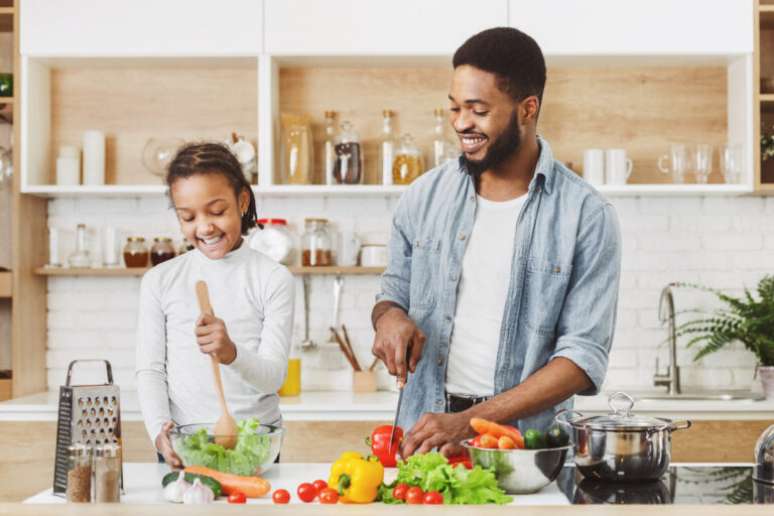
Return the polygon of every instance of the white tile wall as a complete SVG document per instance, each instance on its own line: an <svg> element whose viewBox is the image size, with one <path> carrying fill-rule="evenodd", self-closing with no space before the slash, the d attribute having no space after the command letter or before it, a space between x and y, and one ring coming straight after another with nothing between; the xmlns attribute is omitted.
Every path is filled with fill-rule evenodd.
<svg viewBox="0 0 774 516"><path fill-rule="evenodd" d="M774 273L774 198L623 198L613 199L621 220L624 248L618 324L606 384L606 388L631 387L646 388L651 385L656 356L666 365L665 329L660 324L657 311L660 289L670 281L696 282L738 293L743 285L752 286L766 273ZM75 357L110 359L118 382L126 388L133 388L135 307L140 279L128 278L53 278L49 280L49 350L47 360L49 385L54 388L63 381L66 364ZM164 199L136 199L55 199L49 205L49 225L69 231L62 238L61 256L66 257L72 248L76 223L85 222L91 229L90 244L96 260L100 256L98 229L113 224L126 234L180 237L175 220ZM272 199L260 202L259 212L268 216L289 218L293 232L301 234L305 216L327 216L340 228L354 230L367 242L385 242L389 235L390 215L397 199ZM694 363L692 350L680 349L678 358L684 385L744 388L753 385L754 357L737 344L730 349ZM369 316L378 283L377 277L348 277L345 282L340 317L347 326L361 362L369 363L372 334ZM325 342L332 315L332 278L312 278L311 338ZM710 308L716 305L712 296L694 291L678 291L675 298L678 310L691 307ZM307 375L305 382L308 386L346 388L341 373ZM303 337L301 281L298 285L294 341ZM94 368L84 376L98 376L104 373Z"/></svg>

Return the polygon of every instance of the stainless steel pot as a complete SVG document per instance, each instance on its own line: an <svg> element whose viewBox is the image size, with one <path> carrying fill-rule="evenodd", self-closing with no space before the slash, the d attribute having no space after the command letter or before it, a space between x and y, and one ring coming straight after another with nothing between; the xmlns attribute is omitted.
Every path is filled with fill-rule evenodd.
<svg viewBox="0 0 774 516"><path fill-rule="evenodd" d="M610 415L588 417L577 411L560 411L555 418L557 422L568 428L574 447L574 460L577 468L585 477L617 482L634 482L646 480L655 480L661 477L668 467L671 459L671 431L690 428L691 421L682 421L674 422L668 419L634 415L630 412L635 402L628 394L617 392L609 396Z"/></svg>

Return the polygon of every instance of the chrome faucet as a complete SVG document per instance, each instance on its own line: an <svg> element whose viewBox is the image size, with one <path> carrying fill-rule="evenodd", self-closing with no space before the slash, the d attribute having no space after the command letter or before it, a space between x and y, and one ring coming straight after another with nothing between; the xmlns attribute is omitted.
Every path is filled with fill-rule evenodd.
<svg viewBox="0 0 774 516"><path fill-rule="evenodd" d="M667 386L667 393L671 395L676 395L681 393L679 368L677 365L677 342L674 300L672 290L676 283L669 283L661 292L659 304L659 319L662 324L666 323L668 327L669 353L669 366L666 374L659 373L659 365L658 356L656 359L656 370L654 376L654 386Z"/></svg>

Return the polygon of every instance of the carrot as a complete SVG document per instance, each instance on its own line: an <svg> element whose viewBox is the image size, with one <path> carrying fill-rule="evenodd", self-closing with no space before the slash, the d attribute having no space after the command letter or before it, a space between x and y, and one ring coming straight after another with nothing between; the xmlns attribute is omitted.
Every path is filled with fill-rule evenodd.
<svg viewBox="0 0 774 516"><path fill-rule="evenodd" d="M222 472L202 466L189 466L185 468L186 472L202 475L210 477L220 482L224 494L228 495L238 491L244 493L247 498L257 498L262 497L269 493L271 489L270 483L266 480L260 477L254 476L241 476Z"/></svg>
<svg viewBox="0 0 774 516"><path fill-rule="evenodd" d="M508 436L513 440L517 448L524 448L524 440L519 430L512 426L502 425L480 418L471 418L470 425L476 432L482 435L487 433L499 439L501 436Z"/></svg>

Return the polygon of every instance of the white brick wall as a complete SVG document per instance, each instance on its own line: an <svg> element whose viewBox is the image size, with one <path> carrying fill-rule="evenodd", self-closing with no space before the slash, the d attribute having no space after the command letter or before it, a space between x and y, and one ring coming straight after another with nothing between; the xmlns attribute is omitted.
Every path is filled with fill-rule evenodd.
<svg viewBox="0 0 774 516"><path fill-rule="evenodd" d="M661 288L670 281L696 282L738 293L743 285L752 286L766 273L774 273L774 198L613 198L620 217L623 235L623 266L617 330L605 388L650 387L657 357L665 368L667 364L666 332L658 320L657 306ZM134 388L134 330L139 278L53 278L49 280L49 350L47 360L49 384L52 388L62 383L67 363L75 357L110 359L118 382L126 388ZM138 199L55 199L49 203L49 225L66 229L60 250L64 259L73 247L75 225L82 221L90 227L90 245L97 261L100 255L98 230L105 225L114 225L127 235L180 237L176 222L165 199L142 198ZM288 218L296 235L302 234L304 216L326 216L340 229L354 230L367 242L385 242L389 235L390 215L397 199L272 199L258 202L261 215ZM694 363L694 350L680 349L678 355L684 386L748 388L753 384L754 357L738 345ZM377 277L349 277L345 279L340 320L347 325L357 353L362 363L371 363L370 348L373 336L369 316L378 283ZM326 342L332 315L332 277L312 278L311 308L311 339ZM308 370L304 385L315 388L347 388L342 372L322 373ZM713 296L693 291L677 291L676 309L715 307ZM303 300L300 279L298 283L294 341L303 338ZM101 378L102 370L91 368L83 374L90 379ZM382 386L390 382L383 376Z"/></svg>

